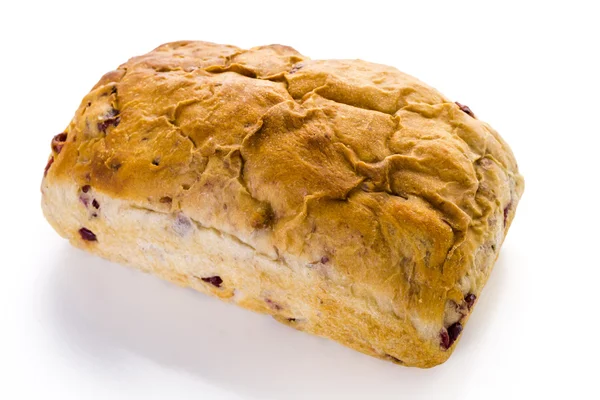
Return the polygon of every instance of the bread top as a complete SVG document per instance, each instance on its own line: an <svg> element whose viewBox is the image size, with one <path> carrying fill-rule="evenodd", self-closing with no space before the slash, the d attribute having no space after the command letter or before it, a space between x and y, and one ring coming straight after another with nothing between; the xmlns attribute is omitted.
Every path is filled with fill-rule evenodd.
<svg viewBox="0 0 600 400"><path fill-rule="evenodd" d="M429 86L395 68L358 60L311 60L288 46L272 45L243 50L236 47L203 42L182 41L163 45L143 56L135 57L103 77L82 102L63 136L55 138L47 179L76 181L140 207L161 212L184 213L199 224L231 235L270 258L318 269L328 283L344 287L373 306L414 322L420 336L437 336L447 300L461 301L466 292L479 292L485 278L464 280L472 275L477 249L489 240L507 209L514 209L524 186L511 150L493 129Z"/></svg>

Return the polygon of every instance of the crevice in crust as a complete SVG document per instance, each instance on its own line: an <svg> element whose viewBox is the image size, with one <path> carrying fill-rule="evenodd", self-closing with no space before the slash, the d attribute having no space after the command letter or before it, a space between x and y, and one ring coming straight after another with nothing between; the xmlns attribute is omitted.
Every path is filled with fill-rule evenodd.
<svg viewBox="0 0 600 400"><path fill-rule="evenodd" d="M265 257L272 261L285 261L281 258L274 259L267 254L260 251L250 244L244 241L237 236L219 229L215 227L209 226L204 225L198 221L188 216L185 217L189 219L196 229L201 230L211 231L219 237L225 237L252 251L256 254ZM137 205L130 205L129 207L136 210L139 210L151 213L156 213L166 215L172 215L172 212L166 212L142 206L135 204ZM288 267L287 263L284 262Z"/></svg>

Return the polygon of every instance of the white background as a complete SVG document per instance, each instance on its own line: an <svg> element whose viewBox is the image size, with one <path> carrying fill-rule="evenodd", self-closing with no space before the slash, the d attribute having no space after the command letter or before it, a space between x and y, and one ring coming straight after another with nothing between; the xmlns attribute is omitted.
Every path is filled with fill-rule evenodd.
<svg viewBox="0 0 600 400"><path fill-rule="evenodd" d="M253 1L136 2L82 1L69 5L56 1L33 3L15 0L0 4L0 144L0 267L0 399L416 399L599 398L600 225L599 168L600 125L600 31L595 2L471 2L339 2L288 0L269 4ZM354 352L332 342L295 331L272 320L86 254L69 246L46 224L41 212L39 186L53 136L65 128L82 98L101 75L133 56L149 51L163 42L194 38L246 47L274 43L289 44L312 58L357 58L393 65L434 86L453 99L469 105L480 118L491 123L512 146L526 181L525 193L492 276L453 356L444 365L428 370L401 367Z"/></svg>

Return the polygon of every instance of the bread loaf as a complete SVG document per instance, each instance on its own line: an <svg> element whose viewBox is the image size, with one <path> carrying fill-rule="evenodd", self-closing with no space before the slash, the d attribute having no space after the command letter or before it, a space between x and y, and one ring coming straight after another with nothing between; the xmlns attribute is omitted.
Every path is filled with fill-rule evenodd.
<svg viewBox="0 0 600 400"><path fill-rule="evenodd" d="M264 314L296 329L332 339L361 352L407 366L430 367L445 361L450 355L492 269L524 188L509 145L488 125L478 119L468 107L448 99L434 89L392 67L355 60L311 60L289 47L274 44L245 50L232 46L190 41L164 44L146 55L136 57L103 76L83 100L67 128L52 139L52 151L42 181L42 205L45 216L57 232L79 248Z"/></svg>

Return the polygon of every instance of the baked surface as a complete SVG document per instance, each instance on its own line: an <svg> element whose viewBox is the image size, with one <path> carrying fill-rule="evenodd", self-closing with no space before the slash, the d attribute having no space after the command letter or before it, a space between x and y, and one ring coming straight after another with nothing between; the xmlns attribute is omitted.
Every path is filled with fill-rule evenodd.
<svg viewBox="0 0 600 400"><path fill-rule="evenodd" d="M81 103L67 129L53 139L51 155L42 184L42 208L55 230L80 248L272 316L289 326L332 339L368 354L409 366L430 367L447 360L491 271L524 188L511 149L490 126L476 118L469 108L448 100L436 90L394 68L357 60L311 60L287 46L273 45L244 50L232 46L187 41L164 44L146 55L136 57L103 76Z"/></svg>

